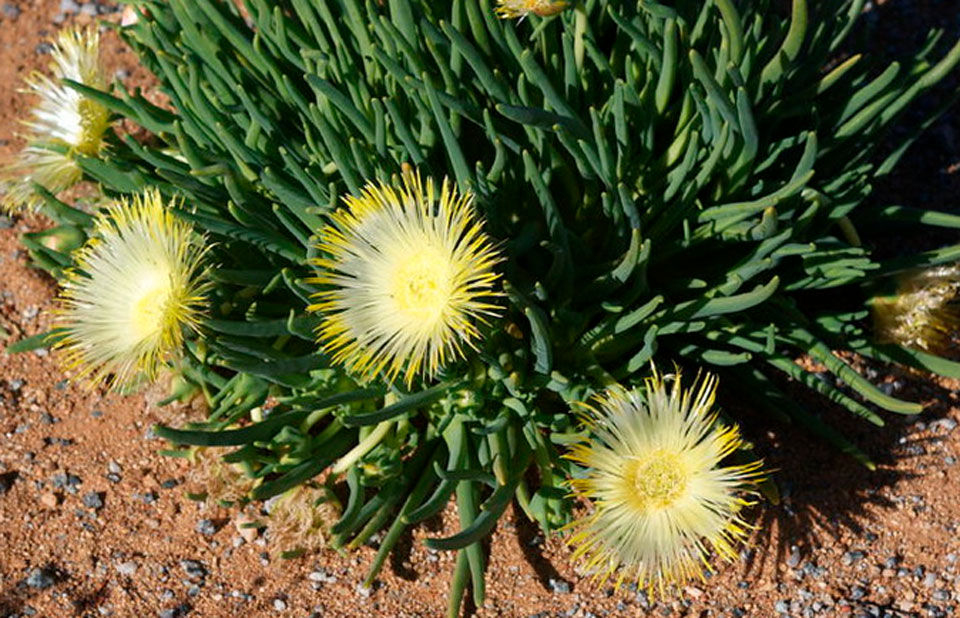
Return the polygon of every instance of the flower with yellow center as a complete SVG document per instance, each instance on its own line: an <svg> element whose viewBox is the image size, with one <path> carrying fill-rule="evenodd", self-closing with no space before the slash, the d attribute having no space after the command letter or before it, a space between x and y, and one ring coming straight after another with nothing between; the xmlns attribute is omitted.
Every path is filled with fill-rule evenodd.
<svg viewBox="0 0 960 618"><path fill-rule="evenodd" d="M711 551L727 561L736 557L735 545L746 537L749 528L739 516L740 508L748 503L739 494L752 491L760 476L760 462L721 468L720 462L743 445L737 428L718 425L716 412L712 412L717 380L709 375L689 390L682 389L679 375L668 389L664 377L655 372L642 389L626 390L616 385L596 397L597 406L588 406L587 422L591 436L574 445L568 457L586 468L586 477L570 481L576 493L592 502L594 511L587 519L572 524L577 531L568 542L575 546L574 559L584 560L584 569L603 582L614 576L618 586L628 579L649 592L663 594L665 587L701 575Z"/></svg>
<svg viewBox="0 0 960 618"><path fill-rule="evenodd" d="M473 347L480 334L475 323L495 314L497 307L491 301L498 295L493 289L498 276L493 267L500 259L472 208L472 195L459 195L453 185L445 180L438 193L431 178L423 184L418 174L406 172L402 187L396 188L383 184L367 185L359 197L347 196L344 207L331 215L331 222L320 231L319 251L325 256L314 262L321 270L313 282L328 287L315 295L317 302L308 309L325 314L317 336L331 358L367 380L380 373L391 382L402 372L408 386L419 373L431 377L448 362L462 355L465 347Z"/></svg>
<svg viewBox="0 0 960 618"><path fill-rule="evenodd" d="M68 79L99 90L107 90L108 83L99 55L99 35L94 28L86 30L66 30L61 32L53 46L50 76L35 72L27 80L28 91L39 96L39 103L33 111L33 118L25 123L31 130L27 137L29 143L21 152L18 160L6 172L8 183L6 194L0 201L0 206L9 211L38 206L42 199L34 192L33 183L39 184L53 193L62 191L77 183L83 177L73 155L97 156L104 147L104 136L109 126L109 110L98 102L88 98L60 81Z"/></svg>
<svg viewBox="0 0 960 618"><path fill-rule="evenodd" d="M545 17L556 15L568 8L569 4L564 0L498 0L498 5L495 10L501 18L523 18L530 14Z"/></svg>
<svg viewBox="0 0 960 618"><path fill-rule="evenodd" d="M873 313L876 337L880 343L894 343L935 353L948 351L960 332L960 265L952 264L904 273L898 277L896 295L875 297L871 303Z"/></svg>
<svg viewBox="0 0 960 618"><path fill-rule="evenodd" d="M56 346L64 353L68 367L78 369L78 378L90 377L95 383L107 377L115 385L124 386L143 376L152 380L164 364L181 352L185 328L196 330L207 303L204 295L208 287L201 265L207 247L187 223L177 219L156 190L149 190L130 201L124 200L110 208L96 219L92 238L75 256L76 268L70 272L61 293L56 323L62 337Z"/></svg>

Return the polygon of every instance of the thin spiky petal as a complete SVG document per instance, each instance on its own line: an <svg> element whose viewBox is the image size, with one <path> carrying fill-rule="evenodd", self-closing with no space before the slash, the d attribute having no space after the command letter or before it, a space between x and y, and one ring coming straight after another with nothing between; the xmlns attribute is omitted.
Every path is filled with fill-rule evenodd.
<svg viewBox="0 0 960 618"><path fill-rule="evenodd" d="M472 195L458 195L455 186L444 180L438 196L431 178L423 184L418 174L406 173L402 187L396 188L383 184L367 185L359 197L346 197L346 206L331 215L331 223L321 230L318 248L325 257L313 261L320 270L314 281L328 288L314 296L317 302L308 308L325 314L317 336L331 358L366 380L381 373L391 382L401 373L409 386L417 375L434 376L441 367L463 354L464 348L473 347L481 335L476 324L496 314L494 286L499 276L493 268L500 259L472 207Z"/></svg>
<svg viewBox="0 0 960 618"><path fill-rule="evenodd" d="M30 119L24 123L30 130L26 137L29 143L21 152L19 158L5 173L7 190L0 203L0 208L9 211L37 208L42 199L32 190L35 182L55 194L77 183L83 177L74 155L97 156L104 148L104 136L109 126L109 110L98 102L83 96L60 81L67 79L104 91L109 85L99 57L99 33L93 28L87 30L69 29L61 32L54 43L49 76L36 72L26 79L27 92L37 95L39 99Z"/></svg>
<svg viewBox="0 0 960 618"><path fill-rule="evenodd" d="M613 578L618 586L629 579L652 595L662 595L669 586L699 576L708 565L711 552L728 561L736 557L736 545L745 538L749 527L739 516L743 491L751 491L760 476L760 462L720 468L721 461L743 445L737 428L721 426L712 410L717 380L709 375L685 391L677 374L670 389L656 369L643 390L612 387L596 397L596 405L588 405L590 437L572 446L566 457L587 468L586 477L570 481L575 492L593 503L594 511L587 519L573 524L575 531L568 542L575 546L574 559L582 562L582 568L602 583Z"/></svg>
<svg viewBox="0 0 960 618"><path fill-rule="evenodd" d="M130 201L123 200L97 218L92 239L75 255L77 267L71 271L60 295L56 326L62 330L63 338L57 345L69 367L77 370L76 379L89 378L95 383L107 379L116 386L126 386L142 376L152 380L164 364L180 353L186 329L198 330L207 301L204 295L209 285L201 268L206 246L188 224L174 217L157 190L149 190Z"/></svg>

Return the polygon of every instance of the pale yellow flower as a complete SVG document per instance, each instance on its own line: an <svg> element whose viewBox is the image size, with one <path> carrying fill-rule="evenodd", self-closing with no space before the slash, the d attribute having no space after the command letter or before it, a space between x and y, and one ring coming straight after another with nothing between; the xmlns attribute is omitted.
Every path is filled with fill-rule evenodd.
<svg viewBox="0 0 960 618"><path fill-rule="evenodd" d="M74 155L97 156L104 147L104 136L109 126L109 109L60 82L66 78L103 91L109 85L99 55L99 34L92 28L87 30L64 30L58 36L53 47L49 76L35 71L27 80L27 92L38 95L39 101L26 125L31 131L25 136L29 143L21 152L17 161L5 171L6 192L0 203L0 207L8 211L36 208L43 200L34 192L33 183L39 184L53 193L58 193L77 183L82 177L82 172L74 159Z"/></svg>
<svg viewBox="0 0 960 618"><path fill-rule="evenodd" d="M746 503L742 491L752 491L760 475L760 462L721 468L721 462L743 445L737 428L720 425L712 409L717 381L710 375L687 391L682 388L678 374L669 390L663 377L655 372L642 390L613 387L596 397L596 406L587 406L590 437L573 446L568 457L586 468L586 477L570 481L576 493L592 502L593 513L573 526L577 531L568 542L576 546L573 559L582 561L584 570L603 582L613 577L618 585L630 580L649 592L663 594L666 587L694 577L701 577L711 553L729 561L736 557L736 545L746 537L749 528L738 514Z"/></svg>
<svg viewBox="0 0 960 618"><path fill-rule="evenodd" d="M107 377L116 386L126 386L139 377L154 378L162 366L181 352L185 329L197 330L207 303L204 294L207 288L202 263L206 249L202 239L195 234L190 225L176 218L157 191L149 190L130 201L123 200L97 217L92 238L75 256L76 268L70 271L60 296L56 325L64 336L57 345L65 357L67 366L78 369L78 378L90 377L95 383Z"/></svg>
<svg viewBox="0 0 960 618"><path fill-rule="evenodd" d="M332 214L330 223L320 233L319 250L325 256L313 262L321 269L313 282L326 286L309 309L325 314L317 335L326 352L353 372L366 379L382 373L387 381L393 381L401 371L408 386L421 373L431 378L445 364L463 355L465 347L474 347L481 334L475 324L496 313L494 285L498 277L493 267L500 259L471 206L472 195L459 195L451 183L444 181L438 194L431 178L424 185L417 174L407 173L402 187L396 189L384 184L368 185L358 197L346 197L346 207Z"/></svg>
<svg viewBox="0 0 960 618"><path fill-rule="evenodd" d="M500 17L505 18L523 18L530 14L545 17L556 15L568 8L569 4L563 0L498 0L498 5L495 10Z"/></svg>

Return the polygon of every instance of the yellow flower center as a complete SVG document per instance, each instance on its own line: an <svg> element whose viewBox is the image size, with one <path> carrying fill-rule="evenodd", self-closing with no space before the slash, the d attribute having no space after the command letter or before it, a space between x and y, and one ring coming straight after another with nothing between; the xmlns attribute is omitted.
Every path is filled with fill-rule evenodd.
<svg viewBox="0 0 960 618"><path fill-rule="evenodd" d="M141 285L135 292L130 304L130 321L131 333L135 339L141 341L153 338L162 332L168 319L166 312L171 293L169 277L166 273L149 273L144 278Z"/></svg>
<svg viewBox="0 0 960 618"><path fill-rule="evenodd" d="M632 480L635 499L638 507L643 510L663 509L669 506L684 493L688 484L688 475L679 457L674 453L664 450L657 450L645 458L632 460L628 465L628 479Z"/></svg>
<svg viewBox="0 0 960 618"><path fill-rule="evenodd" d="M87 99L81 99L78 104L78 110L81 124L77 141L72 144L77 152L86 156L97 156L104 145L103 136L109 124L109 111L98 102Z"/></svg>
<svg viewBox="0 0 960 618"><path fill-rule="evenodd" d="M426 245L411 255L405 257L396 267L393 274L390 292L390 296L394 301L396 310L407 319L432 323L441 319L449 304L453 290L453 274L450 261L444 252L437 247Z"/></svg>

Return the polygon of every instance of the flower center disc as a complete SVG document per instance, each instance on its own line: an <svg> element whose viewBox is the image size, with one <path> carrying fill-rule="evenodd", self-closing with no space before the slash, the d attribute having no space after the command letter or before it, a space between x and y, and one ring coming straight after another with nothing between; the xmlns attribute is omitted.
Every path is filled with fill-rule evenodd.
<svg viewBox="0 0 960 618"><path fill-rule="evenodd" d="M661 509L670 506L686 489L688 482L688 476L678 457L674 454L663 450L657 450L646 458L634 460L632 467L628 472L635 490L635 498L642 510Z"/></svg>
<svg viewBox="0 0 960 618"><path fill-rule="evenodd" d="M165 312L169 297L171 292L169 278L165 273L145 273L141 284L133 293L130 305L130 324L132 332L139 342L152 338L164 328Z"/></svg>
<svg viewBox="0 0 960 618"><path fill-rule="evenodd" d="M441 319L449 304L452 292L453 273L447 257L435 247L423 247L407 257L395 268L390 294L398 311L405 317L412 321L421 321L431 324Z"/></svg>

